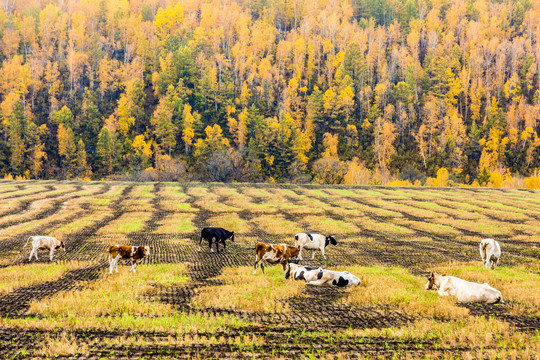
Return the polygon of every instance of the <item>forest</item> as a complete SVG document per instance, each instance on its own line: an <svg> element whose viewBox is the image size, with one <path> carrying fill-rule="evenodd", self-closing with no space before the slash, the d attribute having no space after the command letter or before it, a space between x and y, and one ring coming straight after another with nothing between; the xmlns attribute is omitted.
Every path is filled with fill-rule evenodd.
<svg viewBox="0 0 540 360"><path fill-rule="evenodd" d="M540 185L540 0L52 0L3 0L0 9L0 177L24 179L111 179L176 181L277 182L337 184L383 184L524 186Z"/></svg>

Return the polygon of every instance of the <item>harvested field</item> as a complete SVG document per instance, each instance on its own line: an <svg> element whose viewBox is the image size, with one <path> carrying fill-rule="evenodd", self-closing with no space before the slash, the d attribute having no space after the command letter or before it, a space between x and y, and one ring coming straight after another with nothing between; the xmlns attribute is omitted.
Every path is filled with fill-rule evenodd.
<svg viewBox="0 0 540 360"><path fill-rule="evenodd" d="M181 358L442 358L537 358L540 351L540 192L525 190L350 187L244 184L227 184L27 182L1 181L0 188L0 353L7 358L79 358L83 359ZM279 265L253 275L254 246L258 241L294 243L294 233L306 231L334 234L339 245L326 247L327 261L317 252L313 261L309 250L304 256L305 264L346 270L360 277L361 285L348 289L314 287L285 280ZM490 305L456 303L455 299L424 290L425 276L432 270L478 282L486 282L502 291L505 303ZM113 244L154 246L152 252L132 275L126 262L120 262L118 274L109 275L107 247ZM58 252L51 264L45 251L39 252L39 261L28 262L30 247L22 248L29 235L50 235L66 241L66 252ZM228 242L225 253L210 253L207 242L199 246L200 230L207 226L221 226L235 232L235 242ZM502 247L501 267L493 272L482 268L477 245L483 237L494 237Z"/></svg>

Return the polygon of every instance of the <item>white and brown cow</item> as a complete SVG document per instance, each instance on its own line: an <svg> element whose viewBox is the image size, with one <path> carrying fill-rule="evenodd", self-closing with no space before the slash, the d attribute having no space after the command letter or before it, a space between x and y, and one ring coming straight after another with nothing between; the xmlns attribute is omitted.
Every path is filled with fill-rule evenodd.
<svg viewBox="0 0 540 360"><path fill-rule="evenodd" d="M484 239L479 243L479 248L480 254L482 258L483 264L486 269L494 269L498 266L501 255L501 251L500 246L496 240L492 239Z"/></svg>
<svg viewBox="0 0 540 360"><path fill-rule="evenodd" d="M316 280L311 281L306 283L310 285L327 286L347 287L348 286L357 285L360 283L360 279L354 275L346 271L338 271L326 269L322 269L322 275Z"/></svg>
<svg viewBox="0 0 540 360"><path fill-rule="evenodd" d="M118 261L121 259L125 259L130 260L132 266L130 270L134 272L136 271L137 264L141 262L145 256L150 255L150 250L154 248L151 246L138 246L116 245L110 245L108 251L109 251L110 269L110 273L111 275L114 269L118 274Z"/></svg>
<svg viewBox="0 0 540 360"><path fill-rule="evenodd" d="M455 296L459 302L476 302L495 303L503 301L501 292L498 290L493 288L486 283L481 284L467 281L453 276L442 275L432 272L428 277L428 281L425 286L425 290L437 290L439 295L444 296Z"/></svg>
<svg viewBox="0 0 540 360"><path fill-rule="evenodd" d="M53 237L47 236L30 236L27 241L23 247L27 246L31 238L32 240L32 250L30 254L29 260L32 260L32 257L35 256L35 259L38 260L38 249L45 249L49 250L50 254L50 261L52 261L55 250L57 249L65 251L64 242L57 239Z"/></svg>
<svg viewBox="0 0 540 360"><path fill-rule="evenodd" d="M303 233L299 233L295 235L296 244L294 245L300 248L300 252L298 258L302 260L302 249L313 250L312 259L314 259L315 255L315 250L320 250L325 260L326 259L325 252L325 248L329 245L337 245L337 240L332 236L330 236L319 234Z"/></svg>
<svg viewBox="0 0 540 360"><path fill-rule="evenodd" d="M287 271L285 277L286 279L303 280L306 282L309 282L319 280L323 275L323 268L319 267L313 267L300 265L294 260L290 260L287 266Z"/></svg>
<svg viewBox="0 0 540 360"><path fill-rule="evenodd" d="M256 254L256 261L254 265L254 273L255 275L259 264L264 274L264 263L269 264L281 264L284 272L290 259L298 256L299 252L299 248L297 247L285 244L272 244L261 242L257 243L255 248Z"/></svg>

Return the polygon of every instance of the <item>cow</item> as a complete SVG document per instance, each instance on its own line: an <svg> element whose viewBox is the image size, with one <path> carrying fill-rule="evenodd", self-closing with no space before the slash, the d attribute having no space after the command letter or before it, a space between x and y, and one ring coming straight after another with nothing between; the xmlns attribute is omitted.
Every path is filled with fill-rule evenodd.
<svg viewBox="0 0 540 360"><path fill-rule="evenodd" d="M234 232L231 232L222 228L216 227L205 227L201 232L201 236L199 244L199 247L204 239L208 240L209 244L210 251L213 252L212 243L215 242L216 250L219 254L219 243L221 242L223 245L223 252L226 248L226 240L230 238L230 241L234 242Z"/></svg>
<svg viewBox="0 0 540 360"><path fill-rule="evenodd" d="M336 239L332 236L328 236L320 234L299 233L295 235L296 242L295 246L299 247L300 251L298 259L302 260L302 250L305 249L310 250L314 250L312 254L312 260L315 256L315 250L319 249L326 260L325 251L326 246L330 245L337 245Z"/></svg>
<svg viewBox="0 0 540 360"><path fill-rule="evenodd" d="M35 256L35 259L38 260L38 249L46 249L50 250L50 261L54 260L53 259L53 255L56 249L65 251L64 242L57 239L53 237L47 236L30 236L27 241L23 247L27 246L31 238L32 240L32 250L30 254L29 261L31 261L33 256Z"/></svg>
<svg viewBox="0 0 540 360"><path fill-rule="evenodd" d="M479 248L480 254L482 258L483 264L486 269L494 269L498 266L501 254L501 250L498 242L493 239L484 239L479 243Z"/></svg>
<svg viewBox="0 0 540 360"><path fill-rule="evenodd" d="M144 257L150 255L150 250L153 249L153 246L138 246L116 245L111 245L108 249L109 254L110 268L110 273L111 275L114 269L118 274L118 262L121 258L130 260L132 266L130 271L136 272L136 268L138 263L142 261Z"/></svg>
<svg viewBox="0 0 540 360"><path fill-rule="evenodd" d="M425 286L425 290L437 290L439 295L444 296L455 296L458 302L474 302L495 303L503 301L502 295L500 291L491 287L486 283L481 284L467 281L453 276L442 275L432 272L428 277L428 281Z"/></svg>
<svg viewBox="0 0 540 360"><path fill-rule="evenodd" d="M329 286L345 287L354 285L358 285L360 283L360 279L352 274L346 271L338 271L326 269L322 269L322 276L316 280L311 281L306 283L310 285Z"/></svg>
<svg viewBox="0 0 540 360"><path fill-rule="evenodd" d="M285 244L271 244L262 242L258 242L255 247L256 255L256 260L254 266L254 270L253 274L256 274L257 269L260 264L260 266L264 275L264 263L271 264L281 264L285 274L287 265L290 259L298 256L299 252L299 248L297 247Z"/></svg>
<svg viewBox="0 0 540 360"><path fill-rule="evenodd" d="M306 282L314 281L320 279L323 275L323 270L321 267L317 267L303 266L298 264L296 260L289 260L287 267L287 270L285 276L286 279L303 280Z"/></svg>

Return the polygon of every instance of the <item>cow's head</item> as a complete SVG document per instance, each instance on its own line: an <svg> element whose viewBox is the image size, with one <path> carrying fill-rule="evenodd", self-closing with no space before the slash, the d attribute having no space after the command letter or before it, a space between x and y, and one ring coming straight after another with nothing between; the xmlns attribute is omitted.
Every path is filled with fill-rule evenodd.
<svg viewBox="0 0 540 360"><path fill-rule="evenodd" d="M337 245L337 241L336 240L333 236L329 235L331 236L326 236L325 247L329 245L329 244L333 245Z"/></svg>
<svg viewBox="0 0 540 360"><path fill-rule="evenodd" d="M60 241L60 245L58 247L59 251L60 250L66 251L65 246L63 241Z"/></svg>
<svg viewBox="0 0 540 360"><path fill-rule="evenodd" d="M235 236L234 232L231 232L230 239L230 241L234 242L234 236Z"/></svg>
<svg viewBox="0 0 540 360"><path fill-rule="evenodd" d="M438 288L440 284L440 279L442 276L446 276L446 274L441 275L434 272L431 272L429 276L428 277L428 281L425 286L425 289L428 290L438 290Z"/></svg>
<svg viewBox="0 0 540 360"><path fill-rule="evenodd" d="M290 252L290 258L293 258L298 256L301 248L293 246L288 246L288 248Z"/></svg>
<svg viewBox="0 0 540 360"><path fill-rule="evenodd" d="M150 255L151 250L155 249L154 248L153 246L142 246L138 248L142 248L142 253L143 251L144 256L146 256Z"/></svg>

